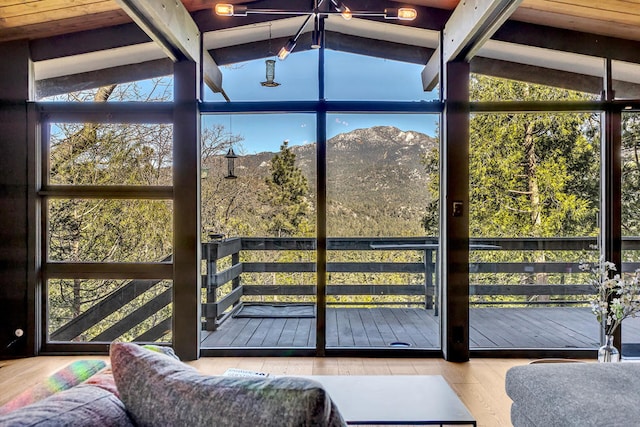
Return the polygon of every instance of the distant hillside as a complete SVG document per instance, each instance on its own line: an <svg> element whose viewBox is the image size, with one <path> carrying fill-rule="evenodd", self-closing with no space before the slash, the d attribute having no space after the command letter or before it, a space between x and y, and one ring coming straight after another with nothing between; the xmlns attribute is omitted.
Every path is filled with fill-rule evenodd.
<svg viewBox="0 0 640 427"><path fill-rule="evenodd" d="M424 134L412 131L404 131L391 126L379 126L340 134L328 140L327 153L327 174L328 222L329 234L333 236L388 236L421 235L420 221L428 201L427 178L422 160L423 156L438 144L435 139ZM315 202L315 191L316 145L312 144L291 147L296 156L296 163L302 170L310 185L309 199ZM241 157L238 162L237 172L241 176L251 170L262 179L269 174L269 161L275 153L266 152Z"/></svg>

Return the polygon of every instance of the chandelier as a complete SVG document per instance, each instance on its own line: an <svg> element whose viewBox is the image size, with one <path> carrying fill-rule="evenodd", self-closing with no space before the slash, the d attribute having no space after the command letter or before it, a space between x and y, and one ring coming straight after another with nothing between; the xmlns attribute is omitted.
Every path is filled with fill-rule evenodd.
<svg viewBox="0 0 640 427"><path fill-rule="evenodd" d="M343 3L335 0L314 0L314 6L311 11L274 9L253 9L249 8L245 5L229 4L215 4L215 13L220 16L245 16L253 14L290 15L307 16L304 22L293 37L289 39L285 46L280 49L277 55L279 60L283 60L293 51L300 36L308 24L313 21L313 31L311 48L317 49L322 47L322 37L320 29L320 20L325 18L330 15L341 15L343 19L348 20L355 16L376 17L384 17L385 19L400 20L414 20L417 16L417 11L412 8L386 8L381 11L353 11Z"/></svg>

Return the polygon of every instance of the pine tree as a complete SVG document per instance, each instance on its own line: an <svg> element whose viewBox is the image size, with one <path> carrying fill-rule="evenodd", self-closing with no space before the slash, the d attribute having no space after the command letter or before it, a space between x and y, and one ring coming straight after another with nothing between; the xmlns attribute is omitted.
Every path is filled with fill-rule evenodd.
<svg viewBox="0 0 640 427"><path fill-rule="evenodd" d="M280 152L274 155L270 162L271 175L266 178L267 189L266 200L268 206L265 218L268 224L268 232L278 237L301 235L306 235L311 231L308 217L310 210L310 204L306 197L309 189L307 180L300 168L295 165L295 155L288 146L286 139L280 147Z"/></svg>
<svg viewBox="0 0 640 427"><path fill-rule="evenodd" d="M599 140L596 135L598 123L593 123L591 114L563 113L538 113L512 114L478 114L470 120L470 235L478 237L551 237L585 235L592 235L597 227L599 168ZM554 101L587 100L588 95L527 83L478 76L471 82L471 98L483 101L499 99Z"/></svg>
<svg viewBox="0 0 640 427"><path fill-rule="evenodd" d="M473 238L500 238L589 236L597 233L597 217L599 210L599 151L598 124L593 114L541 112L537 113L502 113L473 115L470 120L469 191L469 235ZM589 95L527 83L479 76L473 76L470 82L470 99L481 101L509 100L520 101L565 101L589 99ZM503 251L499 253L473 253L470 261L512 262L516 261L538 263L560 260L566 261L571 255L545 251ZM546 284L557 283L560 278L546 273L487 275L480 274L473 276L474 283ZM428 173L432 176L430 189L434 196L422 222L427 234L437 232L438 161L436 153L427 153L423 162Z"/></svg>
<svg viewBox="0 0 640 427"><path fill-rule="evenodd" d="M511 113L507 114L479 114L472 117L470 123L470 237L545 237L587 235L593 234L597 226L599 171L597 125L590 114L563 113ZM525 100L586 100L589 96L569 91L520 82L475 76L471 81L471 100L492 101L498 99ZM437 153L427 153L424 161L427 171L431 176L433 200L437 202L438 182ZM437 232L437 203L433 202L422 221L427 233Z"/></svg>

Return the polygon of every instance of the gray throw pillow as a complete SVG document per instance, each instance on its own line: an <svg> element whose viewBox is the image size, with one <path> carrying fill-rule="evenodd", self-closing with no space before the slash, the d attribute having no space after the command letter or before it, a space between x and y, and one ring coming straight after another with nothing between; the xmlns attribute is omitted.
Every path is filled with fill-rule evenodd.
<svg viewBox="0 0 640 427"><path fill-rule="evenodd" d="M200 426L249 426L253 427L312 426L342 426L344 422L326 392L319 383L308 379L291 377L271 378L245 378L201 375L193 368L165 355L147 350L137 345L128 343L113 343L110 350L113 373L121 398L135 423L140 426L181 425L193 427Z"/></svg>
<svg viewBox="0 0 640 427"><path fill-rule="evenodd" d="M91 427L95 426L108 427L132 427L133 425L122 402L112 393L97 386L82 384L53 395L0 417L0 426L7 427L33 427L38 426L55 427L59 426L78 427Z"/></svg>

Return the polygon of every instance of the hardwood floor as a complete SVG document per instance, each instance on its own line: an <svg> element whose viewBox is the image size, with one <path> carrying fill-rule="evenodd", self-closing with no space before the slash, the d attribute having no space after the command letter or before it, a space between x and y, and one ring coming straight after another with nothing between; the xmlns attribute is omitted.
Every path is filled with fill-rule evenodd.
<svg viewBox="0 0 640 427"><path fill-rule="evenodd" d="M188 363L207 375L217 375L232 367L270 372L281 375L442 375L478 421L478 426L489 427L511 426L510 419L510 408L511 402L504 390L505 372L513 366L529 363L530 359L474 359L465 363L453 363L438 359L347 358L283 357L227 357L211 358L207 357ZM0 405L37 383L74 360L85 358L98 358L106 360L103 356L44 356L35 358L0 361Z"/></svg>

